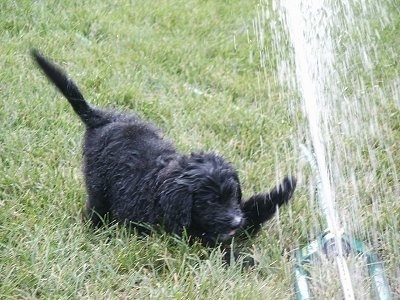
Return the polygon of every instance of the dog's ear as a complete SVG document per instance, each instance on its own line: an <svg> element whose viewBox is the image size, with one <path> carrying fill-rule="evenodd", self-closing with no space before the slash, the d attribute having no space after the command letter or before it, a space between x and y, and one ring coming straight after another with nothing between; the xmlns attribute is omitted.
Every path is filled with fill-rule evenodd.
<svg viewBox="0 0 400 300"><path fill-rule="evenodd" d="M163 191L160 196L160 205L162 209L163 215L163 224L166 231L180 235L182 234L184 228L189 226L191 222L192 200L192 191L184 178L177 178L170 181L171 182L166 182Z"/></svg>

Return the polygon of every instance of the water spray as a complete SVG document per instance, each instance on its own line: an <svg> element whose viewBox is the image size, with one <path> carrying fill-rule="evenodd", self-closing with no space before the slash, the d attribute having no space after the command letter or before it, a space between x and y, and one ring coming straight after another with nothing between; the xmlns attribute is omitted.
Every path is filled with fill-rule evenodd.
<svg viewBox="0 0 400 300"><path fill-rule="evenodd" d="M361 241L352 238L344 232L341 226L335 199L332 166L328 149L332 146L330 138L333 126L338 121L331 118L335 104L341 101L342 97L340 93L340 77L336 69L337 57L334 38L337 21L335 7L336 1L305 1L273 0L273 5L277 10L280 21L285 27L291 52L296 79L293 87L298 91L302 100L302 108L308 124L310 143L313 151L301 144L301 150L309 162L317 182L317 186L319 205L325 222L326 230L318 236L316 240L297 251L297 260L295 272L296 293L298 300L311 299L311 291L308 284L310 276L306 269L306 263L312 263L317 254L325 255L328 259L336 264L344 299L349 300L355 299L352 281L347 264L347 258L352 252L367 259L369 272L378 299L393 299L384 272L383 264L378 260L377 255L369 251ZM343 1L339 3L346 12L351 12L350 3Z"/></svg>
<svg viewBox="0 0 400 300"><path fill-rule="evenodd" d="M369 250L367 246L362 241L353 238L346 234L342 229L338 230L334 230L328 227L318 238L296 252L295 283L296 297L300 300L311 299L311 292L308 284L310 276L304 265L312 263L316 254L323 254L332 261L335 260L337 264L345 299L354 299L354 293L351 282L345 258L351 253L366 257L369 275L371 279L375 293L376 299L385 300L393 299L391 291L384 270L383 264L379 259L377 254ZM318 168L316 159L306 146L301 144L300 146L303 153L309 162L317 180L317 188L320 205L326 201L322 198L321 187L321 179Z"/></svg>

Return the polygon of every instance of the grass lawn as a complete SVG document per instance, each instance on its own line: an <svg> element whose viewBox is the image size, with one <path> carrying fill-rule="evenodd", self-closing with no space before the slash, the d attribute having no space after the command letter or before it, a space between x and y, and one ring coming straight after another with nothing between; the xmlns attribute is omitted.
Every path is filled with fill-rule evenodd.
<svg viewBox="0 0 400 300"><path fill-rule="evenodd" d="M297 151L301 123L292 109L288 92L281 89L275 71L274 51L267 30L264 45L260 46L255 21L260 10L260 1L176 1L169 0L151 1L53 1L3 0L0 4L0 179L0 299L85 299L149 299L286 299L294 297L293 281L294 251L323 229L310 197L308 173ZM207 251L199 245L189 246L186 242L167 235L155 235L145 238L129 234L121 227L111 227L94 234L80 219L86 196L81 170L81 141L84 128L65 99L51 86L31 60L28 52L33 46L56 61L68 72L92 104L134 112L158 124L181 151L213 150L224 155L238 169L245 197L270 188L286 174L298 174L301 180L293 202L281 210L276 218L267 223L261 235L242 249L260 262L254 269L242 271L238 264L227 267L222 266L220 251ZM400 209L398 180L400 156L398 145L394 141L390 159L395 162L386 200L378 212L371 203L365 204L362 213L380 221L370 222L365 218L362 237L369 241L381 241L379 250L385 260L392 289L400 297L399 219ZM383 54L389 49L399 49L400 14L393 0L394 25L381 30L377 51ZM398 109L399 85L388 101L389 128L383 133L388 141L400 138L400 121ZM399 61L393 62L389 56L381 55L374 71L382 82L399 82ZM381 148L382 155L376 157L378 166L390 163ZM263 53L272 53L263 68L259 62Z"/></svg>

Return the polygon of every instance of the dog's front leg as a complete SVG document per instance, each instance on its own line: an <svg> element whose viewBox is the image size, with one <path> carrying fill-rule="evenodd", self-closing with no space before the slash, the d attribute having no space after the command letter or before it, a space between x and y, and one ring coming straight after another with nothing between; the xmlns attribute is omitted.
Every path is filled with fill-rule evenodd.
<svg viewBox="0 0 400 300"><path fill-rule="evenodd" d="M243 228L245 232L252 235L258 232L261 228L262 224L272 217L276 211L278 207L288 202L292 196L296 186L296 178L289 176L285 177L283 181L268 193L263 193L255 195L251 197L246 201L242 205L242 210L244 214L245 219L245 223Z"/></svg>

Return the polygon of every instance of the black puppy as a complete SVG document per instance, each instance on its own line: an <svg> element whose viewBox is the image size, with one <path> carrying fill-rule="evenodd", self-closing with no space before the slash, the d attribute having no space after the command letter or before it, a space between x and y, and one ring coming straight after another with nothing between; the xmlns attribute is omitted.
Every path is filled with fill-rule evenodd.
<svg viewBox="0 0 400 300"><path fill-rule="evenodd" d="M296 186L295 178L286 177L281 184L268 193L256 194L246 201L242 200L241 189L237 173L231 164L215 153L193 153L189 155L178 153L172 143L162 137L158 129L150 123L142 120L137 115L108 111L92 107L87 103L76 85L56 66L33 49L32 55L42 70L68 100L77 114L86 126L86 130L83 153L84 161L84 173L88 195L87 210L94 225L99 226L106 219L141 227L140 224L161 225L167 232L179 235L185 230L190 237L198 238L204 243L210 245L229 240L239 231L253 234L259 231L263 223L274 215L276 207L288 202Z"/></svg>

